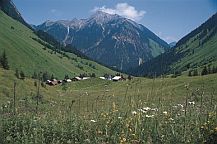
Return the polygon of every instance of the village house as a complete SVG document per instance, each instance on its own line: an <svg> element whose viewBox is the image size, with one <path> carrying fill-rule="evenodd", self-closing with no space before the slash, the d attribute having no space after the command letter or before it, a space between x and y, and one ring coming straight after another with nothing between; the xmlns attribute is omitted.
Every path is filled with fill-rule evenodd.
<svg viewBox="0 0 217 144"><path fill-rule="evenodd" d="M58 84L58 81L55 79L51 80L47 80L46 83L47 84L51 86L54 86Z"/></svg>
<svg viewBox="0 0 217 144"><path fill-rule="evenodd" d="M70 80L74 81L78 81L83 80L79 77L75 77Z"/></svg>
<svg viewBox="0 0 217 144"><path fill-rule="evenodd" d="M120 81L127 80L122 76L116 76L111 79L114 81Z"/></svg>

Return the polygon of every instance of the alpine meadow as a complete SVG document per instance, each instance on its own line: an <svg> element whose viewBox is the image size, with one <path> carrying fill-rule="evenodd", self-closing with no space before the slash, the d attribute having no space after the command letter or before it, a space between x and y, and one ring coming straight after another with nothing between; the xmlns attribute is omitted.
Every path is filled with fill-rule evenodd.
<svg viewBox="0 0 217 144"><path fill-rule="evenodd" d="M189 0L188 2L180 0L173 1L167 0L163 1L137 0L133 1L127 0L123 1L97 0L83 1L71 0L31 0L0 0L0 144L143 144L217 144L217 4L215 0Z"/></svg>

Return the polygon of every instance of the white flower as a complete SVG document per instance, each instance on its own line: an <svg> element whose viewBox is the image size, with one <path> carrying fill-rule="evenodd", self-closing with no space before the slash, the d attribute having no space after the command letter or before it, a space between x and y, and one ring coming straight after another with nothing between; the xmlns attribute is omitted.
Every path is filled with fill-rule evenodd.
<svg viewBox="0 0 217 144"><path fill-rule="evenodd" d="M96 123L96 121L94 120L90 120L90 122Z"/></svg>
<svg viewBox="0 0 217 144"><path fill-rule="evenodd" d="M158 111L158 109L156 108L154 108L150 110L154 111Z"/></svg>
<svg viewBox="0 0 217 144"><path fill-rule="evenodd" d="M147 113L148 112L142 109L138 109L138 111L143 113Z"/></svg>
<svg viewBox="0 0 217 144"><path fill-rule="evenodd" d="M187 88L189 88L189 84L185 84L185 88L189 89Z"/></svg>
<svg viewBox="0 0 217 144"><path fill-rule="evenodd" d="M136 111L132 111L132 115L136 115L138 113Z"/></svg>
<svg viewBox="0 0 217 144"><path fill-rule="evenodd" d="M178 104L178 106L183 108L184 106L182 104Z"/></svg>
<svg viewBox="0 0 217 144"><path fill-rule="evenodd" d="M164 111L163 114L167 115L169 113L166 111Z"/></svg>
<svg viewBox="0 0 217 144"><path fill-rule="evenodd" d="M174 121L174 119L173 118L169 118L170 121Z"/></svg>
<svg viewBox="0 0 217 144"><path fill-rule="evenodd" d="M149 107L144 107L143 110L148 111L152 109Z"/></svg>
<svg viewBox="0 0 217 144"><path fill-rule="evenodd" d="M118 119L122 119L122 117L118 117Z"/></svg>
<svg viewBox="0 0 217 144"><path fill-rule="evenodd" d="M191 105L195 105L195 102L193 100L192 102L187 102Z"/></svg>
<svg viewBox="0 0 217 144"><path fill-rule="evenodd" d="M173 108L177 108L179 106L173 106Z"/></svg>
<svg viewBox="0 0 217 144"><path fill-rule="evenodd" d="M153 118L155 116L153 115L147 115L144 117L149 118Z"/></svg>

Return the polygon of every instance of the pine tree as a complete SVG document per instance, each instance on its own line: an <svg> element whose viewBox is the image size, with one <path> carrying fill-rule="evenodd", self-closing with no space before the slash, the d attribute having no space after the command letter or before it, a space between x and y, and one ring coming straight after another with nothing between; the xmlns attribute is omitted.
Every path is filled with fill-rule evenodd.
<svg viewBox="0 0 217 144"><path fill-rule="evenodd" d="M97 76L95 75L97 74L93 73L92 72L91 77L95 78Z"/></svg>
<svg viewBox="0 0 217 144"><path fill-rule="evenodd" d="M132 76L130 75L128 75L128 80L132 80Z"/></svg>
<svg viewBox="0 0 217 144"><path fill-rule="evenodd" d="M198 72L196 68L193 72L193 76L198 76Z"/></svg>
<svg viewBox="0 0 217 144"><path fill-rule="evenodd" d="M207 75L208 73L207 67L205 66L202 71L201 73L202 77L203 75Z"/></svg>
<svg viewBox="0 0 217 144"><path fill-rule="evenodd" d="M50 78L47 72L44 72L42 75L42 79L44 82L48 80Z"/></svg>
<svg viewBox="0 0 217 144"><path fill-rule="evenodd" d="M36 72L34 72L32 76L32 79L37 79L38 77Z"/></svg>
<svg viewBox="0 0 217 144"><path fill-rule="evenodd" d="M212 71L212 73L217 73L217 67L213 66Z"/></svg>
<svg viewBox="0 0 217 144"><path fill-rule="evenodd" d="M4 51L1 57L0 62L3 68L7 70L9 70L9 66L8 61L6 54L6 52Z"/></svg>
<svg viewBox="0 0 217 144"><path fill-rule="evenodd" d="M212 74L212 71L210 66L208 66L208 74Z"/></svg>
<svg viewBox="0 0 217 144"><path fill-rule="evenodd" d="M20 71L20 79L24 80L25 79L25 75L23 71Z"/></svg>
<svg viewBox="0 0 217 144"><path fill-rule="evenodd" d="M67 75L65 75L64 79L67 80L65 79L69 79L69 76Z"/></svg>
<svg viewBox="0 0 217 144"><path fill-rule="evenodd" d="M190 78L192 76L192 72L193 71L189 70L188 75Z"/></svg>

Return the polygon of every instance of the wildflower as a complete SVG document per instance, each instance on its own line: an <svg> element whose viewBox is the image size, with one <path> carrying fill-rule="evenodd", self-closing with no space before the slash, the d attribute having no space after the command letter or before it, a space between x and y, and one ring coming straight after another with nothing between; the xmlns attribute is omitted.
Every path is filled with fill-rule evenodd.
<svg viewBox="0 0 217 144"><path fill-rule="evenodd" d="M148 111L152 109L149 107L144 107L143 110Z"/></svg>
<svg viewBox="0 0 217 144"><path fill-rule="evenodd" d="M173 108L177 108L179 106L173 106Z"/></svg>
<svg viewBox="0 0 217 144"><path fill-rule="evenodd" d="M183 108L184 106L181 104L176 105Z"/></svg>
<svg viewBox="0 0 217 144"><path fill-rule="evenodd" d="M166 111L164 111L163 114L167 115L169 113Z"/></svg>
<svg viewBox="0 0 217 144"><path fill-rule="evenodd" d="M103 132L99 130L96 132L101 135L102 133L103 135Z"/></svg>
<svg viewBox="0 0 217 144"><path fill-rule="evenodd" d="M126 142L126 138L121 138L120 142L121 144Z"/></svg>
<svg viewBox="0 0 217 144"><path fill-rule="evenodd" d="M193 100L192 102L188 102L190 106L191 105L195 105L195 102Z"/></svg>
<svg viewBox="0 0 217 144"><path fill-rule="evenodd" d="M188 89L189 88L189 84L185 84L185 88Z"/></svg>
<svg viewBox="0 0 217 144"><path fill-rule="evenodd" d="M174 119L173 118L169 118L170 121L174 121Z"/></svg>
<svg viewBox="0 0 217 144"><path fill-rule="evenodd" d="M216 132L217 132L217 127L213 130Z"/></svg>
<svg viewBox="0 0 217 144"><path fill-rule="evenodd" d="M155 116L153 115L147 115L144 117L149 118L153 118Z"/></svg>
<svg viewBox="0 0 217 144"><path fill-rule="evenodd" d="M136 115L138 113L136 111L132 111L132 115Z"/></svg>
<svg viewBox="0 0 217 144"><path fill-rule="evenodd" d="M138 111L143 113L147 113L148 112L142 109L138 109Z"/></svg>
<svg viewBox="0 0 217 144"><path fill-rule="evenodd" d="M122 119L122 117L118 117L118 119Z"/></svg>
<svg viewBox="0 0 217 144"><path fill-rule="evenodd" d="M96 121L94 120L90 120L90 122L96 123Z"/></svg>
<svg viewBox="0 0 217 144"><path fill-rule="evenodd" d="M154 108L150 110L154 111L158 111L158 109L156 108Z"/></svg>
<svg viewBox="0 0 217 144"><path fill-rule="evenodd" d="M119 110L116 109L116 105L114 101L112 104L112 106L113 112L117 112Z"/></svg>

